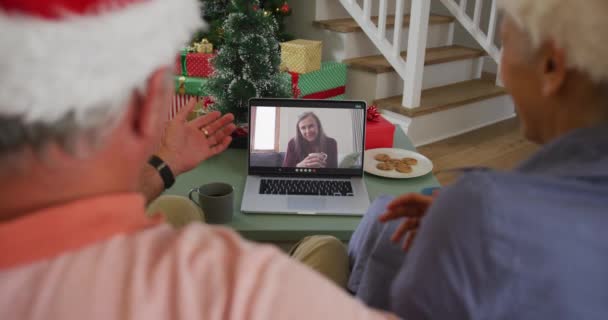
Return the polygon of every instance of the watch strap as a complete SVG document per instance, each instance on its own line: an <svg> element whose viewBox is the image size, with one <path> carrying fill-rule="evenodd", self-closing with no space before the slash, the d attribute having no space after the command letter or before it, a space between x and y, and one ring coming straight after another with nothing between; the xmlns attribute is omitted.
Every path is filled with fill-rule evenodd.
<svg viewBox="0 0 608 320"><path fill-rule="evenodd" d="M167 163L165 162L159 157L153 154L147 162L158 171L160 176L163 181L165 189L169 188L175 183L175 178L173 173Z"/></svg>

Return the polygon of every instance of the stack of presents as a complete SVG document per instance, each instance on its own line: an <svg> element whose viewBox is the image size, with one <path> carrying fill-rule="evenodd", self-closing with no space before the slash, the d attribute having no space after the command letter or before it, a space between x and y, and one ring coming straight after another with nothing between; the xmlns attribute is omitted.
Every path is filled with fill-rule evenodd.
<svg viewBox="0 0 608 320"><path fill-rule="evenodd" d="M293 98L308 99L320 99L341 100L345 99L347 68L345 64L337 62L322 62L322 42L300 39L281 43L281 69L287 78L291 81ZM216 54L211 43L204 39L202 41L182 50L175 64L175 91L169 116L171 119L190 99L194 98L206 105L213 102L205 91L205 84L214 72L212 61ZM386 147L392 147L395 127L378 113L374 108L370 108L367 115L366 138L366 149Z"/></svg>

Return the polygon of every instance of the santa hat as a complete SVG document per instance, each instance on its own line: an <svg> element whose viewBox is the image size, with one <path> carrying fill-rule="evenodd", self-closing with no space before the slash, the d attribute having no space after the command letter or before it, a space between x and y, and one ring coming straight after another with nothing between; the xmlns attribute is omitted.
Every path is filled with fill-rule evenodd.
<svg viewBox="0 0 608 320"><path fill-rule="evenodd" d="M202 26L198 0L0 0L0 117L19 117L27 123L37 122L52 123L71 113L82 119L87 112L98 107L115 105L125 101L135 88L144 86L151 73L161 66L171 64L180 47L186 44L193 32Z"/></svg>

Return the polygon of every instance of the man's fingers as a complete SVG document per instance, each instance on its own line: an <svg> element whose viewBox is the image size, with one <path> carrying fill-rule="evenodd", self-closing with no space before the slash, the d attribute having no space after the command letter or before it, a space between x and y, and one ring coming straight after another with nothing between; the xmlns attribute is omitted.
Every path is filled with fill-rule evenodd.
<svg viewBox="0 0 608 320"><path fill-rule="evenodd" d="M412 230L407 236L403 246L403 250L406 251L408 251L411 247L414 241L417 234L417 230Z"/></svg>
<svg viewBox="0 0 608 320"><path fill-rule="evenodd" d="M399 207L414 205L419 206L429 206L433 199L434 198L415 193L411 193L399 197L393 200L387 207L390 210Z"/></svg>
<svg viewBox="0 0 608 320"><path fill-rule="evenodd" d="M185 106L180 109L179 111L175 116L175 118L179 120L186 121L187 117L194 109L197 103L197 99L193 98L189 99Z"/></svg>
<svg viewBox="0 0 608 320"><path fill-rule="evenodd" d="M396 231L395 231L391 237L391 241L396 242L404 236L406 232L410 231L410 232L418 228L420 223L419 219L407 219L406 221L399 225L399 226Z"/></svg>
<svg viewBox="0 0 608 320"><path fill-rule="evenodd" d="M214 133L210 134L209 138L208 136L207 138L207 142L208 140L210 146L213 146L223 141L223 140L226 136L230 136L235 129L236 131L236 125L232 123L229 123L229 124L218 130Z"/></svg>
<svg viewBox="0 0 608 320"><path fill-rule="evenodd" d="M396 212L391 210L392 211L388 211L380 215L378 219L379 219L380 222L385 222L399 218L401 217L397 215Z"/></svg>
<svg viewBox="0 0 608 320"><path fill-rule="evenodd" d="M218 111L213 111L202 116L198 117L190 122L190 125L200 129L205 128L210 132L213 132L207 128L206 127L221 117L221 113Z"/></svg>
<svg viewBox="0 0 608 320"><path fill-rule="evenodd" d="M216 155L226 150L230 144L232 140L232 137L230 136L226 136L221 142L211 147L210 149L212 153L212 155Z"/></svg>
<svg viewBox="0 0 608 320"><path fill-rule="evenodd" d="M218 131L219 132L221 136L230 136L237 128L237 127L234 123L230 122Z"/></svg>
<svg viewBox="0 0 608 320"><path fill-rule="evenodd" d="M390 240L393 242L397 242L398 240L402 238L402 237L406 232L408 228L408 222L410 221L405 221L399 225L397 229L392 235Z"/></svg>
<svg viewBox="0 0 608 320"><path fill-rule="evenodd" d="M388 209L385 213L379 216L379 221L384 222L405 217L418 217L422 215L424 211L417 207L413 206L406 206L404 207L400 207L392 209Z"/></svg>
<svg viewBox="0 0 608 320"><path fill-rule="evenodd" d="M427 204L431 202L432 202L432 197L422 195L422 194L415 193L411 193L398 197L391 202L388 206L389 209L406 205L415 204Z"/></svg>

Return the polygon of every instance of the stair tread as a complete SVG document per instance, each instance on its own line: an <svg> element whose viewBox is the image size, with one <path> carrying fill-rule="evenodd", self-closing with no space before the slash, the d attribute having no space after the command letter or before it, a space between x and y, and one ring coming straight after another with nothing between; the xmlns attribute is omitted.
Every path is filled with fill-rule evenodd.
<svg viewBox="0 0 608 320"><path fill-rule="evenodd" d="M495 97L507 94L504 88L495 85L494 81L483 79L476 79L457 83L445 86L427 89L422 91L421 102L421 106L416 108L406 108L402 106L402 95L373 101L380 109L394 112L409 117L414 117L428 114Z"/></svg>
<svg viewBox="0 0 608 320"><path fill-rule="evenodd" d="M344 18L342 19L337 19L314 21L313 25L329 30L342 33L348 33L362 31L362 30L355 20L351 18ZM453 22L454 18L450 16L431 14L429 21L429 25L440 24L444 24ZM387 29L394 27L395 21L395 15L387 15L386 20ZM409 25L411 15L407 14L404 17L404 25ZM378 22L378 16L372 16L371 19L377 26Z"/></svg>
<svg viewBox="0 0 608 320"><path fill-rule="evenodd" d="M450 45L452 46L447 46L431 48L426 49L425 60L425 65L430 65L444 63L453 61L470 59L484 56L488 54L483 50L456 45ZM349 59L342 61L345 63L351 68L377 73L383 73L395 71L394 69L383 55L373 55L371 56L366 56ZM402 51L401 56L405 58L407 54L407 51Z"/></svg>

